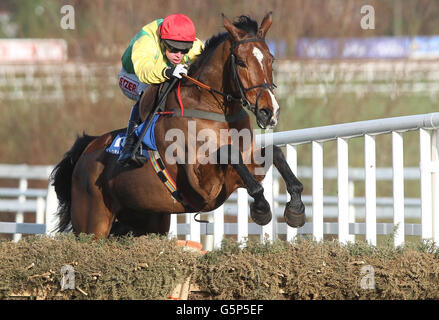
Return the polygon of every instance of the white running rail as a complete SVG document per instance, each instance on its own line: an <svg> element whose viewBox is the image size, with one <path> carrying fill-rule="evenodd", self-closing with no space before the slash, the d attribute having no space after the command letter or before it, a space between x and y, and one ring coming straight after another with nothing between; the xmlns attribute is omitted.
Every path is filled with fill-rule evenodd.
<svg viewBox="0 0 439 320"><path fill-rule="evenodd" d="M395 245L403 244L406 236L419 236L423 239L431 239L439 243L439 168L438 143L439 113L426 114L366 121L274 133L271 137L273 144L284 147L289 165L299 178L312 178L312 195L302 195L306 207L307 221L304 227L297 229L289 227L283 222L277 222L277 216L283 216L283 209L289 195L279 193L278 172L271 168L263 182L265 195L271 206L275 217L267 226L261 227L249 220L249 198L245 189L238 189L225 204L213 212L206 214L210 223L198 223L193 220L194 213L186 215L184 223L177 223L177 215L172 215L170 236L181 235L193 241L200 241L203 235L206 247L219 247L225 235L236 235L239 242L253 235L259 235L261 239L273 240L280 235L285 235L287 240L291 240L298 234L310 234L317 240L322 240L325 234L336 234L340 242L354 241L356 235L364 235L369 243L376 244L378 235L391 233L394 226L399 225L394 239ZM19 181L17 188L0 188L0 212L16 212L16 222L0 222L0 233L14 233L14 239L18 240L21 233L51 233L56 225L55 212L58 204L53 188L43 189L27 189L27 179L47 179L54 166L0 165L0 179L15 179ZM419 131L419 167L404 167L403 158L403 140L405 131ZM375 136L385 134L392 135L392 148L387 148L387 152L392 151L392 169L376 168L376 151ZM348 140L355 137L363 137L365 144L365 168L349 168ZM338 168L325 168L323 164L323 146L326 141L337 141ZM303 144L312 144L312 169L297 164L297 146ZM420 180L420 199L404 198L404 182L409 179ZM376 197L376 180L391 180L393 184L393 198ZM323 179L337 179L338 197L324 196L323 191ZM352 186L355 180L365 180L365 198L353 197ZM36 211L36 223L23 223L23 212ZM393 223L377 223L377 218L393 217ZM224 215L236 215L236 223L225 222ZM420 224L406 223L405 219L419 217ZM267 135L261 135L256 137L259 144L263 144ZM337 218L337 222L324 222L328 218ZM365 218L365 222L356 222L356 218Z"/></svg>
<svg viewBox="0 0 439 320"><path fill-rule="evenodd" d="M207 234L206 245L213 243L213 247L218 248L225 234L237 234L239 242L252 234L259 234L262 239L274 240L279 234L286 234L286 239L291 240L298 234L310 234L318 241L322 240L324 234L337 234L340 242L345 243L353 240L355 234L364 234L369 244L376 245L378 234L390 234L394 226L398 226L394 239L395 246L402 245L406 235L419 235L424 239L430 239L439 243L439 168L438 143L439 113L426 114L373 120L282 132L272 134L272 144L286 147L286 158L293 171L297 173L297 146L303 144L312 144L312 199L311 206L305 201L308 220L304 227L297 229L292 228L274 218L267 226L261 227L248 222L248 197L246 192L237 192L237 223L224 223L223 214L228 204L222 206L213 212L213 223L203 224L194 223L193 214L187 214L186 223L178 225L176 216L172 216L170 234L175 235L185 234L187 239L201 241L200 234ZM419 157L421 224L405 224L405 214L407 202L414 199L404 199L404 185L403 142L404 132L415 130L419 132L420 153ZM377 177L375 136L383 134L392 134L392 151L393 209L393 223L377 223L377 206L376 185ZM349 208L352 204L349 194L348 140L355 137L363 137L365 148L364 157L365 169L365 223L357 223L351 215ZM338 202L337 222L324 222L325 202L323 191L324 168L323 163L323 143L337 140L338 164ZM263 182L266 197L272 208L274 203L273 195L276 191L272 182L273 172L271 168ZM267 136L259 135L256 140L263 146Z"/></svg>

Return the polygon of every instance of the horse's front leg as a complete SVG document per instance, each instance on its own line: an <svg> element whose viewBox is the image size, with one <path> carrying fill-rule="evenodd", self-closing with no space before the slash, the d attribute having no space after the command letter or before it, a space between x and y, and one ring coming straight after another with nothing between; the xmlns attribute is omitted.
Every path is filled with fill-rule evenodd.
<svg viewBox="0 0 439 320"><path fill-rule="evenodd" d="M223 154L223 155L227 154L226 159L228 164L230 164L236 171L241 178L248 193L255 201L250 206L250 214L253 221L259 225L266 225L271 221L272 217L270 206L264 195L264 190L261 184L256 179L244 163L240 151L231 145L224 145L219 150L219 155ZM225 157L223 156L218 159L220 164L224 164Z"/></svg>
<svg viewBox="0 0 439 320"><path fill-rule="evenodd" d="M284 213L285 220L288 225L295 228L302 227L305 223L305 207L301 199L301 194L303 190L303 185L297 178L291 170L287 162L281 149L277 146L273 146L273 163L275 167L276 167L286 183L287 190L291 197L291 199L286 205Z"/></svg>

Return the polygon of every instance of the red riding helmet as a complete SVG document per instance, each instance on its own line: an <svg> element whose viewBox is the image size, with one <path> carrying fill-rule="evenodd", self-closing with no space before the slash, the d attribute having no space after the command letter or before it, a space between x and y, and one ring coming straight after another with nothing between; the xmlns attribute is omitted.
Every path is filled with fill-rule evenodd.
<svg viewBox="0 0 439 320"><path fill-rule="evenodd" d="M180 49L184 49L192 47L192 43L196 40L195 33L195 26L190 18L183 14L173 14L168 16L164 19L160 28L159 32L161 39L166 41L170 46Z"/></svg>

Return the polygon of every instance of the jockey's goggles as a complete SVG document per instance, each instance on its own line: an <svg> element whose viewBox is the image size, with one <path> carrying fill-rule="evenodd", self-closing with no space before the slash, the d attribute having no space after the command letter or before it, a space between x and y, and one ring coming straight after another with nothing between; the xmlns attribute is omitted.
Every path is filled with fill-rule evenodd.
<svg viewBox="0 0 439 320"><path fill-rule="evenodd" d="M164 41L164 45L166 49L170 51L172 53L176 53L181 52L183 54L187 54L190 50L192 48L181 49L170 46L169 44Z"/></svg>

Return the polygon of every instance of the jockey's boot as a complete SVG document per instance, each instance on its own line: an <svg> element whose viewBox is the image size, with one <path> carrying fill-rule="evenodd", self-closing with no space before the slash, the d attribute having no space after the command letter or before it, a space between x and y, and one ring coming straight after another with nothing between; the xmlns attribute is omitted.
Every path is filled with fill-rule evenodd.
<svg viewBox="0 0 439 320"><path fill-rule="evenodd" d="M140 98L132 108L126 132L125 145L124 143L123 149L117 161L121 166L126 167L132 165L137 166L140 164L136 158L135 146L138 138L135 133L135 130L138 126L140 122L139 105Z"/></svg>

